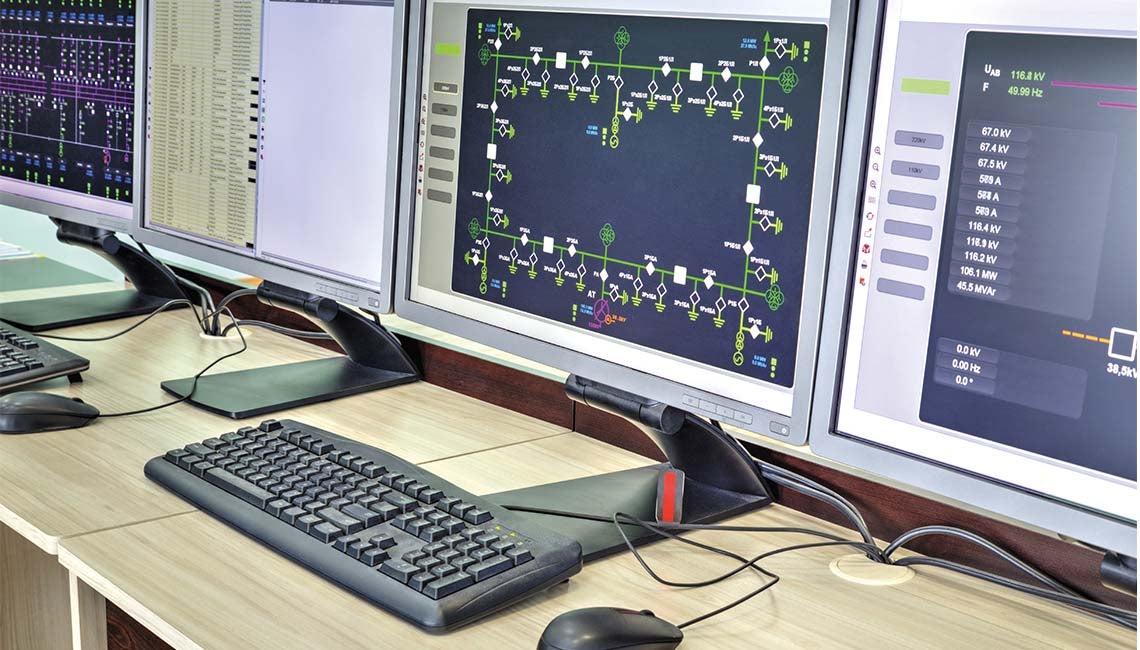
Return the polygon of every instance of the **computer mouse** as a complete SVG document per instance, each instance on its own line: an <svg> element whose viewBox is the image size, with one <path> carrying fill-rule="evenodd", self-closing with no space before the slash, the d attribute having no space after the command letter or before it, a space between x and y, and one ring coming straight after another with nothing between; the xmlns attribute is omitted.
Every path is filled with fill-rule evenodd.
<svg viewBox="0 0 1140 650"><path fill-rule="evenodd" d="M562 614L551 621L543 632L538 644L538 650L672 650L680 644L684 635L678 627L655 616L650 610L639 611L605 607L595 607L575 610Z"/></svg>
<svg viewBox="0 0 1140 650"><path fill-rule="evenodd" d="M83 427L95 420L101 414L98 409L78 399L50 393L25 391L0 396L0 434L30 433Z"/></svg>

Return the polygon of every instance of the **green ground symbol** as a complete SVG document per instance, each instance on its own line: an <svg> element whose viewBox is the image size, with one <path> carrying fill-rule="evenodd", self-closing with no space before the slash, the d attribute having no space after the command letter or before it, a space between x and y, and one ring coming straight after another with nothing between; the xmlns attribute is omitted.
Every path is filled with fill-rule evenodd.
<svg viewBox="0 0 1140 650"><path fill-rule="evenodd" d="M488 46L485 42L480 50L478 54L481 65L486 65L489 61L492 55Z"/></svg>
<svg viewBox="0 0 1140 650"><path fill-rule="evenodd" d="M774 311L784 304L785 297L779 285L773 284L766 293L766 300L769 307L772 311Z"/></svg>
<svg viewBox="0 0 1140 650"><path fill-rule="evenodd" d="M616 237L615 231L611 224L607 223L600 229L599 236L603 244L608 247L615 241Z"/></svg>
<svg viewBox="0 0 1140 650"><path fill-rule="evenodd" d="M473 217L469 223L468 232L472 239L478 239L481 232L482 228L478 219Z"/></svg>
<svg viewBox="0 0 1140 650"><path fill-rule="evenodd" d="M618 46L619 50L623 50L630 42L630 34L626 27L622 26L614 33L614 43Z"/></svg>
<svg viewBox="0 0 1140 650"><path fill-rule="evenodd" d="M793 89L797 86L799 80L798 75L791 66L787 66L780 74L778 78L778 83L785 94L791 93Z"/></svg>

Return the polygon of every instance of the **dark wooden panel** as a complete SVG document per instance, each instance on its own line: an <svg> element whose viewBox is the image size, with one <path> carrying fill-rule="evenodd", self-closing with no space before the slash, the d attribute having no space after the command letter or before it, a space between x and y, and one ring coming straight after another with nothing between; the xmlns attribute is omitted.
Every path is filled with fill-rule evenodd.
<svg viewBox="0 0 1140 650"><path fill-rule="evenodd" d="M574 403L575 431L587 436L662 462L666 460L664 452L642 431L625 419L580 403Z"/></svg>
<svg viewBox="0 0 1140 650"><path fill-rule="evenodd" d="M1136 607L1136 599L1101 586L1099 576L1100 555L1090 550L967 511L777 452L746 444L754 456L812 478L844 495L859 509L874 535L881 539L892 540L905 531L922 526L939 524L963 528L989 539L1058 580L1103 602L1132 609ZM939 536L915 540L906 547L926 555L948 559L1025 582L1032 581L1004 562L973 544L956 538ZM790 490L779 490L777 501L786 506L850 528L849 522L829 506ZM940 571L940 569L922 567L923 571Z"/></svg>
<svg viewBox="0 0 1140 650"><path fill-rule="evenodd" d="M171 647L154 634L109 601L106 602L107 617L108 650L170 650Z"/></svg>
<svg viewBox="0 0 1140 650"><path fill-rule="evenodd" d="M574 404L565 396L561 383L536 376L526 372L473 357L435 345L421 342L418 347L419 359L425 380L430 383L570 429L574 422Z"/></svg>

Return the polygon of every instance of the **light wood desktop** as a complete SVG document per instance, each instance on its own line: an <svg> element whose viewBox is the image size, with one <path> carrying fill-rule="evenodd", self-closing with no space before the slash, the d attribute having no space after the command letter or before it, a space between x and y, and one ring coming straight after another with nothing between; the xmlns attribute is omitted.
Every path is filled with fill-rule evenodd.
<svg viewBox="0 0 1140 650"><path fill-rule="evenodd" d="M147 480L142 473L144 461L169 449L244 425L182 404L151 415L101 421L85 429L24 436L0 436L0 618L0 649L105 648L105 596L176 648L533 648L545 624L559 613L579 607L601 605L649 608L668 620L680 622L739 597L762 584L755 575L741 575L708 589L678 591L654 583L627 553L589 565L569 583L449 635L429 635L346 592L191 507ZM767 593L724 615L689 629L684 648L829 647L1134 647L1135 636L1101 621L1020 594L928 568L900 587L871 588L844 582L829 573L828 562L848 551L817 549L775 557L764 565L782 576L782 582ZM390 450L475 493L489 493L645 465L647 459L554 426L422 382L281 414ZM82 397L106 411L126 410L171 399L157 387L160 379L192 374L236 344L202 340L186 311L161 315L129 335L103 343L64 343L93 361L86 383L72 387L61 379L48 388ZM649 546L646 557L668 577L693 581L727 569L730 562L672 542ZM268 332L253 331L249 350L220 369L235 369L326 356L326 350ZM746 556L804 540L803 536L710 532L695 535ZM776 505L737 519L751 526L809 526L850 536L851 532ZM122 322L82 326L61 333L94 337L122 329Z"/></svg>
<svg viewBox="0 0 1140 650"><path fill-rule="evenodd" d="M184 404L148 414L99 420L86 428L29 435L0 435L0 554L17 559L0 562L0 566L0 648L54 648L52 629L27 616L44 608L23 611L23 594L36 592L44 603L56 603L61 609L46 616L56 619L70 607L67 579L52 556L62 538L193 511L193 507L143 476L144 462L169 450L258 421L237 422ZM441 459L564 433L565 429L420 382L336 401L335 405L316 405L275 414L279 418L294 417L333 431L350 431L360 440L382 447L415 463ZM83 383L72 385L62 378L35 387L81 398L108 413L138 409L174 399L159 387L160 380L192 375L219 356L241 347L236 341L203 340L189 310L162 313L129 334L106 342L56 342L92 361ZM315 346L263 330L250 332L248 351L216 367L224 371L318 358L333 354ZM65 336L98 337L122 330L132 320L94 324L51 332ZM18 292L20 300L72 294L76 286ZM105 290L122 287L121 283L93 285ZM42 647L32 643L31 638L47 638ZM10 635L27 634L19 645Z"/></svg>

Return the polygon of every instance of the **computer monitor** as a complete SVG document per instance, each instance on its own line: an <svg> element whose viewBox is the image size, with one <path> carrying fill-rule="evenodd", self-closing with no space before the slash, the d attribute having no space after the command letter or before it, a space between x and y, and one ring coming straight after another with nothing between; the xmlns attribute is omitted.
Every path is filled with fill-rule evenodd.
<svg viewBox="0 0 1140 650"><path fill-rule="evenodd" d="M366 334L364 318L339 304L379 313L391 311L391 302L405 23L404 4L385 0L338 2L282 0L148 0L145 7L146 59L146 119L139 124L139 140L145 143L136 236L143 242L264 279L262 299L292 308L320 321L360 365L378 354L370 348L391 347L395 339L380 327ZM313 400L317 396L277 391L289 366L279 366L268 374L204 377L191 401L235 417L247 417ZM313 385L323 399L377 387L377 377L356 383L340 359ZM232 402L226 378L273 385L265 402ZM355 334L337 332L338 323L357 322ZM164 388L183 395L186 382L166 383ZM341 337L382 336L366 344ZM308 385L312 371L294 380Z"/></svg>
<svg viewBox="0 0 1140 650"><path fill-rule="evenodd" d="M172 276L144 254L123 244L113 233L127 231L132 221L135 192L135 10L133 2L98 7L0 1L0 69L4 70L0 86L0 204L48 215L58 223L60 241L87 247L106 258L133 280L138 291L111 292L65 299L6 303L0 311L0 318L34 331L148 312L165 301L183 296ZM5 273L36 272L37 265L15 265Z"/></svg>
<svg viewBox="0 0 1140 650"><path fill-rule="evenodd" d="M878 39L870 29L857 39L831 274L810 443L816 453L952 499L1109 550L1135 556L1137 503L1136 282L1136 6L1130 2L1085 2L1080 9L1028 0L996 4L977 0L950 3L886 0Z"/></svg>
<svg viewBox="0 0 1140 650"><path fill-rule="evenodd" d="M409 85L407 141L416 143L406 176L401 241L410 251L400 267L397 314L764 436L802 444L806 436L836 165L851 9L848 2L711 2L578 0L542 4L514 1L493 3L428 1L423 41L409 59L408 79L421 79L418 90Z"/></svg>
<svg viewBox="0 0 1140 650"><path fill-rule="evenodd" d="M569 371L566 392L578 401L630 418L660 443L671 464L496 495L495 502L542 511L575 502L582 511L709 522L770 503L771 497L747 451L709 419L798 444L805 440L823 287L852 9L848 2L711 2L582 0L546 3L540 8L521 0L483 4L439 0L425 3L423 41L410 48L409 86L405 140L409 142L400 238L409 253L402 261L395 309L402 316ZM578 539L588 560L626 547L611 525L538 515L542 523ZM630 538L645 541L644 531L629 531Z"/></svg>

